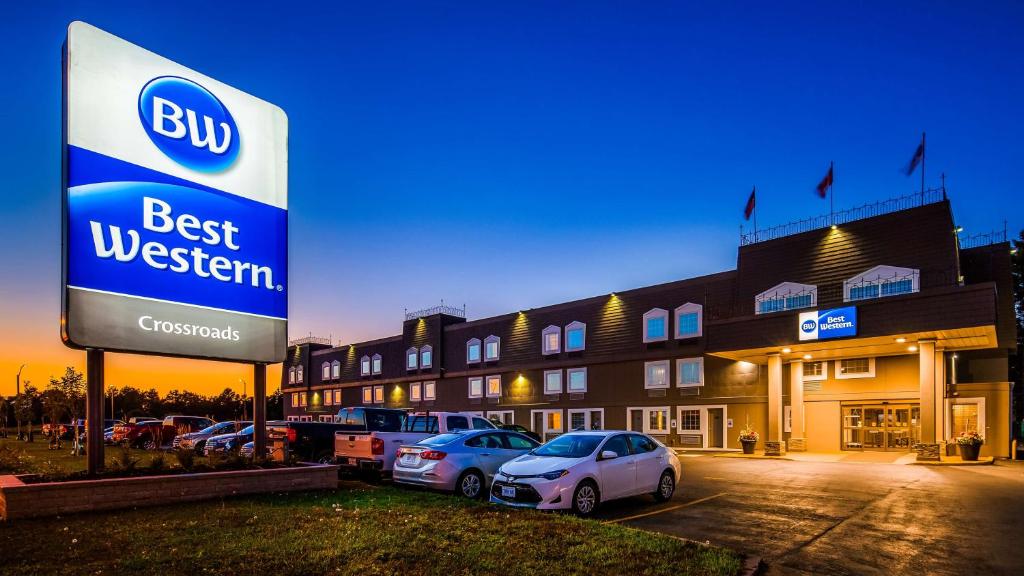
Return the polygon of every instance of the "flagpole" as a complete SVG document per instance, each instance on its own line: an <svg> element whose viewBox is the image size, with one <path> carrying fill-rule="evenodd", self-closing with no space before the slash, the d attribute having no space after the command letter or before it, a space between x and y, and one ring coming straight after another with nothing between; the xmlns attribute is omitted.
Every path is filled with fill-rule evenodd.
<svg viewBox="0 0 1024 576"><path fill-rule="evenodd" d="M756 215L756 185L752 188L752 193L755 199L754 208L752 212L754 228L754 241L757 242L758 232L757 222Z"/></svg>
<svg viewBox="0 0 1024 576"><path fill-rule="evenodd" d="M925 132L922 132L922 140L921 177L921 203L923 207L925 200L925 167L926 153L925 136Z"/></svg>
<svg viewBox="0 0 1024 576"><path fill-rule="evenodd" d="M834 216L834 161L830 161L830 168L829 172L831 176L829 187L830 203L830 225L835 225Z"/></svg>

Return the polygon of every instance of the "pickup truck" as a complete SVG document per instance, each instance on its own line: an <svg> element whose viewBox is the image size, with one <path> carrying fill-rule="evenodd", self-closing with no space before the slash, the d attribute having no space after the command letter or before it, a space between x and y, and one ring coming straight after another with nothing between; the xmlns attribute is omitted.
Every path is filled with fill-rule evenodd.
<svg viewBox="0 0 1024 576"><path fill-rule="evenodd" d="M496 429L495 425L484 418L470 413L452 412L423 412L408 414L400 410L372 408L342 408L335 419L336 423L352 426L351 430L340 430L335 433L334 455L335 461L342 469L370 471L381 473L392 472L398 449L404 444L413 444L431 436L456 430L481 429Z"/></svg>
<svg viewBox="0 0 1024 576"><path fill-rule="evenodd" d="M115 426L114 435L115 442L126 444L131 447L150 449L156 449L170 444L178 434L183 434L201 430L215 423L208 418L191 416L168 416L161 420L151 420L137 421Z"/></svg>
<svg viewBox="0 0 1024 576"><path fill-rule="evenodd" d="M300 421L287 421L268 427L267 437L270 456L273 460L284 461L295 459L305 462L334 463L335 439L336 432L364 432L366 427L343 423Z"/></svg>

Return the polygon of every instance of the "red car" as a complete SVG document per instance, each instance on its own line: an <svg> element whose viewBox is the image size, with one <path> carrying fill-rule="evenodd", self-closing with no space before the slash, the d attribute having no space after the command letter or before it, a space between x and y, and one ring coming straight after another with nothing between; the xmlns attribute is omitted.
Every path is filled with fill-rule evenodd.
<svg viewBox="0 0 1024 576"><path fill-rule="evenodd" d="M162 421L158 420L140 420L132 419L126 424L115 426L113 439L115 443L122 443L135 448L156 449L171 444L177 435L198 431L213 424L213 420L204 417L186 416L166 416Z"/></svg>

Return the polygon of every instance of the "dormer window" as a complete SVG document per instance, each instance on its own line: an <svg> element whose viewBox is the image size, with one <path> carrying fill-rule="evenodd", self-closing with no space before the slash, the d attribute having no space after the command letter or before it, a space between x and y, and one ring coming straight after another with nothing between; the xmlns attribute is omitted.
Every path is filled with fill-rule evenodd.
<svg viewBox="0 0 1024 576"><path fill-rule="evenodd" d="M812 307L817 304L817 287L813 285L802 284L793 282L783 282L755 296L755 314L763 314Z"/></svg>
<svg viewBox="0 0 1024 576"><path fill-rule="evenodd" d="M687 303L675 309L676 339L682 339L698 337L702 336L702 306L694 303Z"/></svg>
<svg viewBox="0 0 1024 576"><path fill-rule="evenodd" d="M302 384L304 380L303 367L300 365L296 367L296 383Z"/></svg>
<svg viewBox="0 0 1024 576"><path fill-rule="evenodd" d="M484 357L485 361L495 361L499 359L500 351L500 338L496 336L492 335L485 339L484 344Z"/></svg>
<svg viewBox="0 0 1024 576"><path fill-rule="evenodd" d="M420 350L420 368L432 368L432 347L429 345L424 345Z"/></svg>
<svg viewBox="0 0 1024 576"><path fill-rule="evenodd" d="M331 377L336 380L340 379L341 375L341 364L339 360L334 360L331 364Z"/></svg>
<svg viewBox="0 0 1024 576"><path fill-rule="evenodd" d="M328 381L330 378L330 363L326 361L321 364L321 381Z"/></svg>
<svg viewBox="0 0 1024 576"><path fill-rule="evenodd" d="M668 313L665 309L656 308L649 311L643 315L643 342L647 343L666 340L668 331Z"/></svg>
<svg viewBox="0 0 1024 576"><path fill-rule="evenodd" d="M542 332L542 354L547 355L560 353L561 349L561 328L558 326L552 325L545 328Z"/></svg>
<svg viewBox="0 0 1024 576"><path fill-rule="evenodd" d="M360 361L360 376L366 376L370 375L371 371L371 361L369 356L364 355Z"/></svg>
<svg viewBox="0 0 1024 576"><path fill-rule="evenodd" d="M407 350L407 370L416 370L419 366L419 351L416 347L412 347Z"/></svg>
<svg viewBox="0 0 1024 576"><path fill-rule="evenodd" d="M371 373L374 375L380 375L382 371L382 358L380 354L373 354L371 361Z"/></svg>
<svg viewBox="0 0 1024 576"><path fill-rule="evenodd" d="M295 384L296 382L296 368L294 367L290 367L288 371L288 383L291 384Z"/></svg>
<svg viewBox="0 0 1024 576"><path fill-rule="evenodd" d="M479 363L481 360L481 343L479 339L473 338L468 341L466 347L466 359L467 363Z"/></svg>
<svg viewBox="0 0 1024 576"><path fill-rule="evenodd" d="M574 321L567 325L565 331L565 348L567 352L581 351L585 349L586 343L586 325L578 321Z"/></svg>
<svg viewBox="0 0 1024 576"><path fill-rule="evenodd" d="M844 302L919 292L920 272L916 269L881 265L872 268L844 282Z"/></svg>

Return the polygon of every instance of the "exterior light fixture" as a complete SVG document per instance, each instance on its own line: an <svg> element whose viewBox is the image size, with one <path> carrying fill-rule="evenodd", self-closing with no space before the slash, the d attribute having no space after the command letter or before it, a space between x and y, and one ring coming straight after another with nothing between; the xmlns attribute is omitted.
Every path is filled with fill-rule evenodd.
<svg viewBox="0 0 1024 576"><path fill-rule="evenodd" d="M915 345L912 345L908 347L908 351L912 352L916 352L918 349L919 348Z"/></svg>
<svg viewBox="0 0 1024 576"><path fill-rule="evenodd" d="M812 359L812 355L810 354L804 354L803 357L804 360L808 360Z"/></svg>
<svg viewBox="0 0 1024 576"><path fill-rule="evenodd" d="M1017 248L1013 248L1010 250L1010 254L1012 255L1016 255L1018 251L1018 249Z"/></svg>
<svg viewBox="0 0 1024 576"><path fill-rule="evenodd" d="M961 226L957 226L955 229L955 233L959 234L959 233L963 232L963 227Z"/></svg>
<svg viewBox="0 0 1024 576"><path fill-rule="evenodd" d="M894 340L898 343L902 343L901 344L906 342L906 338L902 337L899 337Z"/></svg>
<svg viewBox="0 0 1024 576"><path fill-rule="evenodd" d="M838 226L834 224L832 225L831 226L831 230L837 230Z"/></svg>
<svg viewBox="0 0 1024 576"><path fill-rule="evenodd" d="M782 349L782 353L787 354L791 353L791 349L787 347Z"/></svg>

